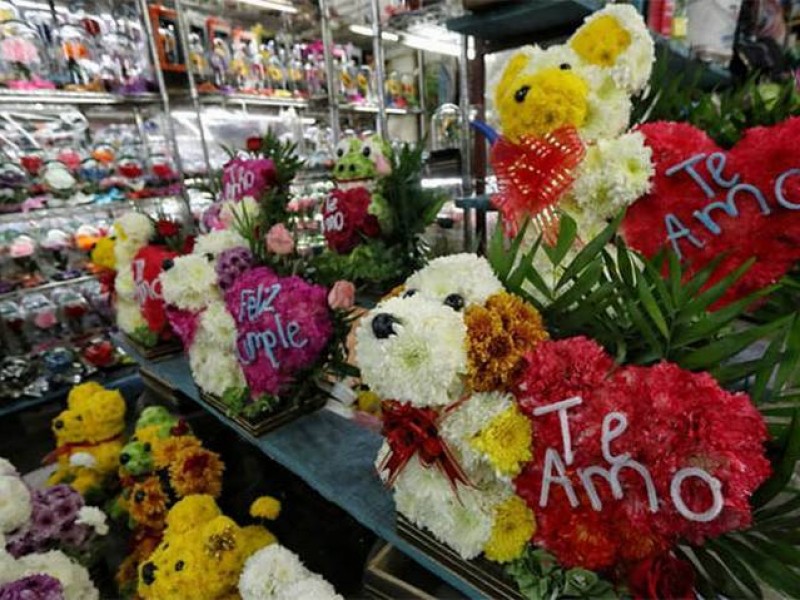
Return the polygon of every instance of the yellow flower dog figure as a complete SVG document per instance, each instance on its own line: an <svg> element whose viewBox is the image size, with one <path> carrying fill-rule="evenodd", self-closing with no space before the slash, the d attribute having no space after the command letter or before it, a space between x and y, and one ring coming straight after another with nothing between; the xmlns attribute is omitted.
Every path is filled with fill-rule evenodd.
<svg viewBox="0 0 800 600"><path fill-rule="evenodd" d="M651 153L640 133L628 132L631 109L631 97L643 89L650 78L654 56L653 41L639 12L630 5L614 4L592 14L566 43L543 49L535 46L527 47L513 55L498 75L492 95L494 109L503 139L513 145L528 148L528 155L513 161L509 176L513 179L520 170L541 167L547 148L529 146L533 139L555 144L554 153L563 150L557 146L565 131L576 132L579 139L575 143L583 156L575 167L565 169L572 180L557 200L557 207L575 218L582 238L589 239L601 229L606 221L649 190L652 174ZM538 214L535 206L525 215L523 197L503 216L519 221ZM551 182L564 177L564 173L554 171Z"/></svg>
<svg viewBox="0 0 800 600"><path fill-rule="evenodd" d="M122 435L124 431L126 404L119 391L106 389L93 381L73 387L67 398L67 408L52 421L52 428L56 438L56 450L47 457L57 462L58 466L48 481L48 485L68 484L84 496L96 494L102 497L108 481L115 476L119 465L119 455L123 445Z"/></svg>
<svg viewBox="0 0 800 600"><path fill-rule="evenodd" d="M169 512L163 540L146 562L139 566L138 595L144 600L184 600L189 597L195 600L224 600L237 597L236 590L245 561L258 550L276 542L275 538L266 528L259 526L242 527L223 514L212 497L207 495L192 495L178 502ZM264 508L271 517L276 518L280 506L275 499L258 499L250 513L262 513Z"/></svg>

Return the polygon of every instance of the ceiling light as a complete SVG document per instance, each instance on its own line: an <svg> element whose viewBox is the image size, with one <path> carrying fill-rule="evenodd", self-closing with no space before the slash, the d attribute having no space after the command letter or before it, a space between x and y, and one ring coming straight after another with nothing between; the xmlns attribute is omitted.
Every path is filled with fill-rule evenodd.
<svg viewBox="0 0 800 600"><path fill-rule="evenodd" d="M298 12L297 8L293 6L277 0L239 0L240 4L244 4L255 7L270 10L274 10L294 14Z"/></svg>
<svg viewBox="0 0 800 600"><path fill-rule="evenodd" d="M45 2L38 2L30 0L18 0L13 3L16 8L45 11L50 12L50 6ZM55 11L59 13L66 13L69 11L64 7L56 6Z"/></svg>
<svg viewBox="0 0 800 600"><path fill-rule="evenodd" d="M444 40L442 40L410 34L403 34L402 39L402 43L408 47L420 50L457 57L460 56L461 50L460 45Z"/></svg>
<svg viewBox="0 0 800 600"><path fill-rule="evenodd" d="M371 27L363 25L350 25L349 30L353 33L367 37L373 37L373 31ZM381 31L381 36L384 41L394 42L398 42L400 38L397 34L391 32Z"/></svg>

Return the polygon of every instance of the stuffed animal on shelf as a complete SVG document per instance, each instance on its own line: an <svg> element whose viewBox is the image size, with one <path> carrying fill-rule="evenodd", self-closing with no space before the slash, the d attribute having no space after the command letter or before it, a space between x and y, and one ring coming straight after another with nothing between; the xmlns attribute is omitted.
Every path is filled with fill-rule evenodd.
<svg viewBox="0 0 800 600"><path fill-rule="evenodd" d="M56 461L58 466L48 480L48 485L67 483L84 496L103 495L106 488L115 477L119 462L119 455L122 448L126 406L121 393L116 390L108 390L93 381L73 387L67 398L67 409L59 414L51 423L56 439L57 448L46 458L45 462Z"/></svg>
<svg viewBox="0 0 800 600"><path fill-rule="evenodd" d="M513 55L500 72L494 88L493 100L501 137L484 128L493 142L492 163L498 177L499 191L494 200L503 215L507 229L513 234L528 216L543 230L557 218L557 210L565 211L577 220L581 239L592 239L608 220L650 190L652 174L651 153L641 133L629 131L632 96L641 91L650 79L654 57L653 41L641 16L632 5L610 5L588 17L585 22L565 44L541 48L537 46L527 47Z"/></svg>
<svg viewBox="0 0 800 600"><path fill-rule="evenodd" d="M355 138L341 142L337 150L337 160L332 172L336 187L323 204L323 228L328 246L335 252L346 254L353 250L365 238L371 238L392 232L392 220L391 213L377 185L377 179L391 173L391 165L386 156L389 148L381 138L373 137L365 141Z"/></svg>
<svg viewBox="0 0 800 600"><path fill-rule="evenodd" d="M264 527L254 525L242 527L229 517L223 515L213 498L207 495L191 495L181 500L170 510L166 520L167 525L162 542L151 555L139 568L138 595L145 600L182 600L187 597L187 590L191 590L193 600L219 600L235 598L239 578L247 558L259 550L276 542L276 538ZM280 509L278 501L269 497L261 497L251 505L251 515L259 518L276 519Z"/></svg>

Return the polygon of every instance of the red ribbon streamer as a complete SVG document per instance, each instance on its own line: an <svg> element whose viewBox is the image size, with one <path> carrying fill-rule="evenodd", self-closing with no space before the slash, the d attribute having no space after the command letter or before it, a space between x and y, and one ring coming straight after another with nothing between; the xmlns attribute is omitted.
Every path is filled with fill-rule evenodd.
<svg viewBox="0 0 800 600"><path fill-rule="evenodd" d="M436 467L445 475L457 494L457 483L472 485L443 439L439 435L438 426L439 412L430 408L415 408L409 402L386 401L383 405L383 424L382 433L390 447L390 452L378 468L382 471L388 471L387 486L393 486L397 478L414 455L418 455L424 467Z"/></svg>
<svg viewBox="0 0 800 600"><path fill-rule="evenodd" d="M527 217L540 221L540 229L545 232L557 223L552 210L574 181L574 171L584 158L585 148L576 129L572 127L565 127L547 134L542 138L524 135L517 144L501 137L492 147L491 163L497 177L499 191L491 200L502 214L507 234L516 235L520 223Z"/></svg>

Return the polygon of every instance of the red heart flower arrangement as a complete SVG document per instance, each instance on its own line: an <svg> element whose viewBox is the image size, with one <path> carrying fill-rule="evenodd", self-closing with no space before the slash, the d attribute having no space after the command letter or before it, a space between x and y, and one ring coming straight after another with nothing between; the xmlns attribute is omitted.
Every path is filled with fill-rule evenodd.
<svg viewBox="0 0 800 600"><path fill-rule="evenodd" d="M718 304L722 305L774 283L800 259L800 158L797 153L800 136L800 118L792 118L774 126L748 129L734 149L723 151L703 132L688 124L663 122L644 125L640 129L652 151L656 174L652 191L629 208L622 226L622 232L628 245L651 257L664 247L671 247L680 255L689 276L717 257L725 256L708 284L712 285L753 257L756 262Z"/></svg>
<svg viewBox="0 0 800 600"><path fill-rule="evenodd" d="M277 395L303 371L312 367L327 345L334 329L328 305L326 288L309 283L297 276L280 277L267 267L257 267L242 274L225 294L225 301L228 311L234 319L237 331L236 352L252 396L256 398L264 394Z"/></svg>
<svg viewBox="0 0 800 600"><path fill-rule="evenodd" d="M515 391L521 410L531 417L534 428L532 460L515 480L516 490L535 513L538 528L534 541L552 552L561 564L597 570L619 565L625 567L669 551L680 539L695 544L733 529L747 528L752 519L749 496L771 473L764 451L767 429L764 420L745 394L725 391L708 373L692 373L667 362L650 367L629 366L616 368L610 356L594 341L584 338L540 342L526 358L527 364Z"/></svg>
<svg viewBox="0 0 800 600"><path fill-rule="evenodd" d="M323 228L325 237L330 249L341 254L350 253L362 240L362 236L371 237L376 237L380 235L380 226L376 217L368 212L371 201L371 193L366 187L361 186L345 190L338 188L332 191L323 206Z"/></svg>
<svg viewBox="0 0 800 600"><path fill-rule="evenodd" d="M138 251L131 265L135 288L135 298L141 309L141 313L151 331L166 339L172 338L171 330L168 326L165 305L161 292L161 284L159 277L162 271L164 261L173 259L179 254L162 246L156 245L148 245Z"/></svg>

